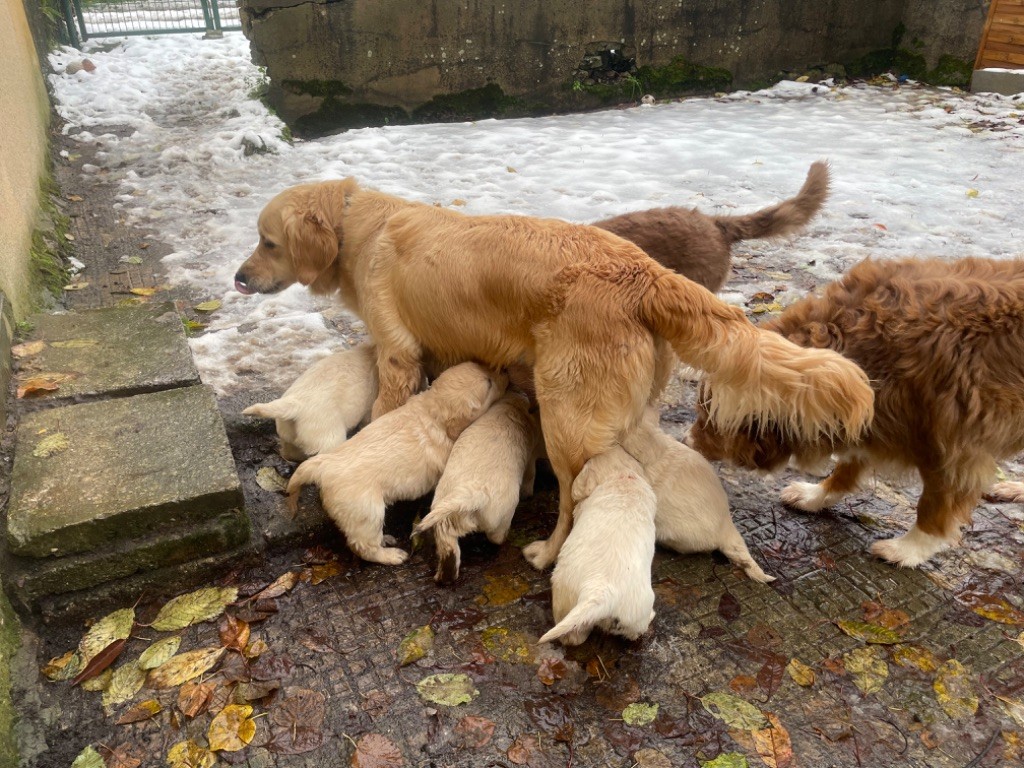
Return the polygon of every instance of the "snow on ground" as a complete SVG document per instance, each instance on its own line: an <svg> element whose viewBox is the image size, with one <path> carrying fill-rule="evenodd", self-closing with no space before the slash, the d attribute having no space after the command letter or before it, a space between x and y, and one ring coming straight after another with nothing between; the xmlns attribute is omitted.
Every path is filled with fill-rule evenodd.
<svg viewBox="0 0 1024 768"><path fill-rule="evenodd" d="M1024 256L1024 219L1020 194L1024 165L1024 95L1011 98L914 87L853 86L835 89L803 83L783 83L769 90L584 114L531 119L373 128L292 144L281 139L283 124L251 95L262 79L239 32L204 41L198 34L126 39L116 44L85 44L97 71L63 74L65 66L83 55L69 48L52 54L52 88L68 133L99 148L103 168L83 166L84 173L104 171L121 185L120 205L128 220L150 228L177 250L165 259L170 282L223 301L206 334L191 341L204 380L224 395L255 380L283 389L310 362L352 340L334 301L312 298L299 286L272 297L245 297L231 289L233 274L255 245L258 210L278 191L297 183L352 175L368 186L411 199L448 205L464 200L463 212L552 216L582 222L653 206L693 205L708 213L747 213L796 193L811 162L824 157L832 163L834 188L824 212L803 236L784 243L749 242L734 249L737 258L756 257L767 280L729 284L726 296L735 302L777 284L782 274L806 269L821 284L865 256L940 255ZM269 150L246 155L247 146Z"/></svg>

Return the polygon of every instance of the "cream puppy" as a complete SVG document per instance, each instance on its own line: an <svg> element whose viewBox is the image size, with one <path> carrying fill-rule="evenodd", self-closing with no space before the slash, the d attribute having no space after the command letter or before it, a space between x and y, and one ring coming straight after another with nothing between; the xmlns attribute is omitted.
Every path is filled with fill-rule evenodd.
<svg viewBox="0 0 1024 768"><path fill-rule="evenodd" d="M433 489L441 476L457 437L502 395L507 384L506 375L493 373L474 363L463 363L449 369L440 375L429 389L410 398L405 405L378 418L338 448L310 458L297 468L288 485L289 503L294 510L301 486L312 483L319 485L324 509L346 537L349 548L361 558L373 562L396 565L405 561L409 554L398 548L384 546L383 527L386 505L394 501L416 499Z"/></svg>
<svg viewBox="0 0 1024 768"><path fill-rule="evenodd" d="M563 645L578 645L584 641L594 627L635 640L646 631L654 616L654 595L651 583L651 568L655 547L655 521L657 499L639 464L618 446L587 461L571 490L575 502L582 502L575 508L573 528L559 555L552 577L553 609L556 626L541 637L539 643L559 639Z"/></svg>
<svg viewBox="0 0 1024 768"><path fill-rule="evenodd" d="M438 561L435 580L440 583L451 583L458 577L461 555L457 539L469 533L482 530L495 545L505 542L520 497L532 495L535 473L537 448L540 434L538 424L529 411L529 401L524 394L510 391L464 431L456 442L435 492L430 512L415 529L416 534L433 528Z"/></svg>
<svg viewBox="0 0 1024 768"><path fill-rule="evenodd" d="M756 582L770 582L775 578L767 575L754 560L731 518L727 495L712 466L699 454L660 430L659 412L654 408L648 408L640 424L625 437L622 447L640 464L657 497L656 534L657 542L680 553L708 552L717 549Z"/></svg>
<svg viewBox="0 0 1024 768"><path fill-rule="evenodd" d="M301 374L279 399L247 407L242 414L275 419L282 457L289 461L302 461L308 457L340 446L354 428L368 421L371 409L378 392L377 351L375 345L365 344L323 358Z"/></svg>

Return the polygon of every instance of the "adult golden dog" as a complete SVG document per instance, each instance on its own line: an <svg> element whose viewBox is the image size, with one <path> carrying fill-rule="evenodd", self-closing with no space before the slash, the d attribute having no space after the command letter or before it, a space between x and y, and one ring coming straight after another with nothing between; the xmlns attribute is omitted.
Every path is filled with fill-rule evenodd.
<svg viewBox="0 0 1024 768"><path fill-rule="evenodd" d="M839 461L822 483L793 483L782 491L782 502L809 512L829 507L857 488L862 476L873 468L917 469L923 483L915 525L906 535L873 543L872 553L898 565L915 567L959 539L960 527L970 522L973 509L996 474L996 461L1024 451L1024 261L968 258L953 262L927 258L861 262L817 296L804 298L762 326L806 347L834 349L860 365L869 375L876 393L874 420L859 440L836 436L810 439L784 435L755 419L736 433L714 426L698 405L698 418L689 435L690 444L711 459L726 459L749 468L769 470L784 466L791 457L808 466L837 453ZM1020 483L1003 483L992 489L996 498L1016 500Z"/></svg>
<svg viewBox="0 0 1024 768"><path fill-rule="evenodd" d="M837 433L857 435L872 418L872 392L861 369L832 351L802 349L777 335L755 329L738 308L725 304L707 290L656 263L634 245L598 228L523 216L470 216L361 188L352 178L289 188L270 201L259 216L259 245L238 270L235 286L243 293L279 291L297 281L318 294L335 294L364 321L378 349L380 389L373 411L374 418L403 404L420 387L425 354L447 365L471 359L497 368L519 365L531 366L548 457L559 482L560 504L557 526L548 541L533 542L523 553L536 568L551 565L572 526L572 483L586 461L607 450L642 417L645 404L660 391L675 363L673 349L685 363L705 372L715 385L714 414L724 425L737 425L753 415L786 425L802 434Z"/></svg>

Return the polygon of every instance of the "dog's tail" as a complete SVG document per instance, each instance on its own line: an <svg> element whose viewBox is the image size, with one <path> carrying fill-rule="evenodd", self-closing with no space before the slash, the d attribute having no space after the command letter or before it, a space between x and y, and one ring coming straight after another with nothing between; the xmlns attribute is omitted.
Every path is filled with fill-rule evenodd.
<svg viewBox="0 0 1024 768"><path fill-rule="evenodd" d="M640 301L639 316L651 331L666 339L683 362L704 372L709 385L709 415L725 431L735 431L754 420L772 423L799 439L818 439L823 434L857 439L873 417L873 394L865 374L857 365L831 350L803 349L778 334L753 326L739 308L730 306L699 285L668 270L660 270Z"/></svg>
<svg viewBox="0 0 1024 768"><path fill-rule="evenodd" d="M746 544L734 526L728 541L718 548L729 560L732 564L740 568L751 580L762 583L774 582L776 577L766 574L760 566L752 557Z"/></svg>
<svg viewBox="0 0 1024 768"><path fill-rule="evenodd" d="M305 460L295 469L288 482L286 503L293 516L297 513L299 495L303 486L319 482L321 474L321 466L323 462L323 457L318 455Z"/></svg>
<svg viewBox="0 0 1024 768"><path fill-rule="evenodd" d="M829 167L825 161L817 161L811 165L804 183L797 195L780 203L747 215L714 217L715 224L729 243L744 240L784 236L802 229L820 210L829 193Z"/></svg>
<svg viewBox="0 0 1024 768"><path fill-rule="evenodd" d="M468 523L466 513L482 509L489 499L481 492L467 489L433 503L430 512L414 527L413 534L417 536L433 528L438 565L435 575L435 581L442 584L450 584L457 580L460 568L461 552L458 542L460 537L474 531L475 527Z"/></svg>
<svg viewBox="0 0 1024 768"><path fill-rule="evenodd" d="M598 622L608 616L607 595L603 592L585 598L568 612L565 617L539 639L538 643L552 642L564 637L563 644L575 645L581 643ZM565 637L570 634L574 637Z"/></svg>
<svg viewBox="0 0 1024 768"><path fill-rule="evenodd" d="M298 415L298 404L287 398L283 397L275 400L264 403L258 403L248 407L241 412L245 415L250 415L263 418L286 419L295 419Z"/></svg>

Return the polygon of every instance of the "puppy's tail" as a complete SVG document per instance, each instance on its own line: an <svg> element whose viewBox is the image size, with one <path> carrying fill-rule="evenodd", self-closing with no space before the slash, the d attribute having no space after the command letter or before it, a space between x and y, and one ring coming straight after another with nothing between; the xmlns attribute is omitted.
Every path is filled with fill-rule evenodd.
<svg viewBox="0 0 1024 768"><path fill-rule="evenodd" d="M829 165L823 161L817 161L811 165L804 183L797 195L780 203L747 215L714 217L715 224L729 243L743 240L784 236L800 230L818 213L829 193Z"/></svg>
<svg viewBox="0 0 1024 768"><path fill-rule="evenodd" d="M461 562L461 552L458 541L461 536L476 530L470 521L472 516L467 513L479 510L488 502L486 495L478 491L466 490L434 503L430 511L413 530L414 536L433 529L438 565L434 580L441 584L450 584L457 580Z"/></svg>
<svg viewBox="0 0 1024 768"><path fill-rule="evenodd" d="M559 639L566 645L578 645L582 642L598 622L608 616L607 596L602 593L586 598L571 609L565 617L539 639L538 643L552 642Z"/></svg>
<svg viewBox="0 0 1024 768"><path fill-rule="evenodd" d="M248 407L241 412L245 415L251 415L263 418L286 419L295 419L298 415L298 408L296 403L283 397L266 403L258 403Z"/></svg>
<svg viewBox="0 0 1024 768"><path fill-rule="evenodd" d="M735 431L754 420L773 423L798 439L817 439L823 434L857 439L873 417L873 393L864 372L857 365L831 350L803 349L775 333L753 326L738 307L730 306L699 285L668 270L660 270L640 300L639 317L651 331L667 340L683 362L704 372L709 385L709 414L724 431Z"/></svg>
<svg viewBox="0 0 1024 768"><path fill-rule="evenodd" d="M734 527L728 541L718 549L729 559L732 564L740 568L751 580L762 583L766 583L774 581L776 577L766 574L760 566L752 557L746 545L738 531Z"/></svg>
<svg viewBox="0 0 1024 768"><path fill-rule="evenodd" d="M302 462L295 470L291 476L287 488L287 496L286 503L293 516L297 513L299 496L303 486L319 482L323 460L321 456L314 456Z"/></svg>

